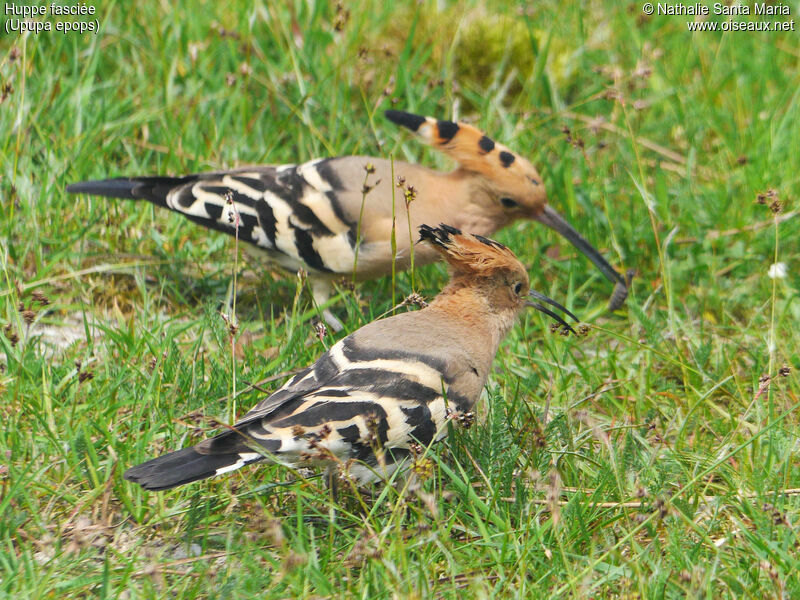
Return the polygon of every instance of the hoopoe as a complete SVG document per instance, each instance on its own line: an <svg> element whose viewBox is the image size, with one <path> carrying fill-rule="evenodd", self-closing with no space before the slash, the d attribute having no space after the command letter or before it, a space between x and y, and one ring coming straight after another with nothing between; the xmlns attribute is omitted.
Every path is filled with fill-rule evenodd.
<svg viewBox="0 0 800 600"><path fill-rule="evenodd" d="M263 249L274 262L292 273L302 268L308 273L314 300L319 307L329 301L336 279L354 274L359 281L392 273L392 232L394 227L396 242L395 266L398 271L411 266L412 240L407 232L425 223L445 222L462 230L487 236L518 219L534 219L557 231L587 256L615 286L616 302L621 305L620 294L628 294L626 281L603 256L547 203L543 180L532 164L472 126L388 109L386 118L417 133L426 142L455 160L459 168L446 174L418 165L394 160L394 181L390 159L356 156L320 159L297 165L243 167L227 171L173 177L157 176L131 177L68 184L67 192L146 201L175 211L204 226L230 234L238 232L239 238ZM428 247L415 252L414 265L422 265L438 259L437 253ZM343 327L328 309L323 318L337 331ZM398 179L415 200L407 205L403 192L394 188ZM365 185L365 169L373 171Z"/></svg>
<svg viewBox="0 0 800 600"><path fill-rule="evenodd" d="M227 431L191 447L167 454L128 469L123 476L149 490L162 490L232 471L248 464L271 460L293 467L323 466L344 468L360 484L389 476L411 454L446 436L448 417L468 415L481 394L499 345L525 306L532 306L556 319L565 329L573 330L561 317L540 303L547 303L577 320L567 309L547 297L528 289L529 279L524 267L508 248L492 240L444 225L434 228L422 224L419 238L450 264L451 280L427 307L369 323L336 343L317 360L256 406Z"/></svg>

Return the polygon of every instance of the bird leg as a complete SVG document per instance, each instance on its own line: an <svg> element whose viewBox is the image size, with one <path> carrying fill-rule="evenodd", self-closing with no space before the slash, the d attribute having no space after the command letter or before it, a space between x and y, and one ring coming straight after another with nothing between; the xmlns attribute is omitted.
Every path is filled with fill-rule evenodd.
<svg viewBox="0 0 800 600"><path fill-rule="evenodd" d="M325 469L324 476L326 487L330 490L333 502L338 503L339 471L338 463L333 465L330 465Z"/></svg>
<svg viewBox="0 0 800 600"><path fill-rule="evenodd" d="M318 308L329 301L332 294L333 288L332 283L326 279L313 278L311 281L311 289L314 302ZM322 318L335 333L341 331L344 327L340 320L334 316L329 307L322 310Z"/></svg>

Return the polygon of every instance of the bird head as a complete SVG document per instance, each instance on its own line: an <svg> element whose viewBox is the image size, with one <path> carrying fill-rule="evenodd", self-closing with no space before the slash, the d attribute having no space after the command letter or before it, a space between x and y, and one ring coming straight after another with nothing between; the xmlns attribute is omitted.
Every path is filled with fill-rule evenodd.
<svg viewBox="0 0 800 600"><path fill-rule="evenodd" d="M426 225L419 226L420 240L430 244L449 263L451 270L451 280L443 294L464 290L475 290L485 301L490 312L499 316L502 324L501 328L507 330L522 310L527 306L533 307L550 316L567 329L575 333L562 317L545 307L542 302L558 309L577 321L577 317L561 305L543 294L529 289L529 278L524 266L509 248L493 240L477 235L465 233L451 226L440 224L437 228Z"/></svg>
<svg viewBox="0 0 800 600"><path fill-rule="evenodd" d="M559 214L547 202L544 184L536 168L527 160L503 145L494 141L476 128L464 123L436 119L395 110L387 110L385 114L388 119L415 132L430 145L456 160L462 170L477 175L482 194L476 194L474 200L479 198L488 203L480 208L495 217L499 227L518 219L529 219L538 221L555 230L584 254L613 283L627 291L628 281L609 264L598 250L594 247Z"/></svg>

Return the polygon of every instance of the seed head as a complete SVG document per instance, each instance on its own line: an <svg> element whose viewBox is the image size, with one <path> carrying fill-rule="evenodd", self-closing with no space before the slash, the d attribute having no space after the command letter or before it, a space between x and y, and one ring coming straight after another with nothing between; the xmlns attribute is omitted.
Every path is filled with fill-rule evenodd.
<svg viewBox="0 0 800 600"><path fill-rule="evenodd" d="M546 446L546 436L544 430L543 430L539 421L535 420L533 425L532 432L532 439L534 447L541 449Z"/></svg>
<svg viewBox="0 0 800 600"><path fill-rule="evenodd" d="M418 476L422 480L428 479L432 476L434 468L432 459L420 457L415 458L411 464L411 468L414 474Z"/></svg>
<svg viewBox="0 0 800 600"><path fill-rule="evenodd" d="M411 203L415 200L417 196L417 192L416 188L412 185L408 185L404 192L404 198L407 209Z"/></svg>
<svg viewBox="0 0 800 600"><path fill-rule="evenodd" d="M39 303L43 306L49 305L50 301L44 293L38 290L32 292L31 296L34 301Z"/></svg>
<svg viewBox="0 0 800 600"><path fill-rule="evenodd" d="M401 304L401 306L416 306L420 308L425 308L428 304L420 294L414 292L409 295L405 298Z"/></svg>
<svg viewBox="0 0 800 600"><path fill-rule="evenodd" d="M0 86L0 102L2 102L9 96L13 93L14 89L10 82L3 82L2 86Z"/></svg>
<svg viewBox="0 0 800 600"><path fill-rule="evenodd" d="M473 425L475 421L475 416L474 412L470 411L462 412L457 411L451 413L451 418L455 420L457 424L465 429L469 429Z"/></svg>
<svg viewBox="0 0 800 600"><path fill-rule="evenodd" d="M14 348L19 341L19 337L13 329L10 323L4 327L4 334Z"/></svg>
<svg viewBox="0 0 800 600"><path fill-rule="evenodd" d="M237 334L239 328L239 324L234 315L233 317L221 312L220 315L221 317L228 327L229 335L234 336Z"/></svg>
<svg viewBox="0 0 800 600"><path fill-rule="evenodd" d="M654 507L658 512L659 518L662 520L668 516L669 512L668 506L665 501L661 498L657 498L654 503Z"/></svg>
<svg viewBox="0 0 800 600"><path fill-rule="evenodd" d="M371 446L376 447L380 445L379 427L381 422L379 417L376 414L372 413L366 416L365 421L367 432L363 439L364 442Z"/></svg>

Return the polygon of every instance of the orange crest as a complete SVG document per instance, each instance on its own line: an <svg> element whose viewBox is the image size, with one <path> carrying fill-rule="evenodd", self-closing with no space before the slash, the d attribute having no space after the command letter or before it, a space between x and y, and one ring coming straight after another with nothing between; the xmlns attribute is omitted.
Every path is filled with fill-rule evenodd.
<svg viewBox="0 0 800 600"><path fill-rule="evenodd" d="M433 147L456 160L463 169L480 174L497 184L498 188L517 198L531 197L537 199L532 203L540 210L545 198L544 187L539 173L529 161L513 152L507 147L494 141L478 129L466 123L441 120L396 110L388 110L384 113L388 119L415 132Z"/></svg>
<svg viewBox="0 0 800 600"><path fill-rule="evenodd" d="M470 271L478 275L487 275L499 270L521 270L525 272L524 267L509 248L493 240L477 235L466 233L448 225L440 224L437 228L422 224L419 228L420 240L428 243L447 260L450 265L457 271Z"/></svg>

